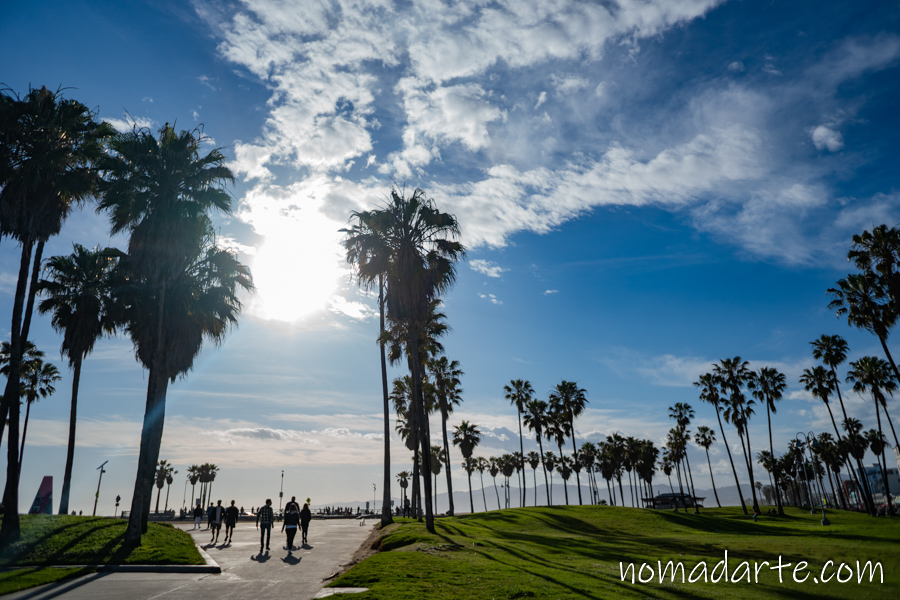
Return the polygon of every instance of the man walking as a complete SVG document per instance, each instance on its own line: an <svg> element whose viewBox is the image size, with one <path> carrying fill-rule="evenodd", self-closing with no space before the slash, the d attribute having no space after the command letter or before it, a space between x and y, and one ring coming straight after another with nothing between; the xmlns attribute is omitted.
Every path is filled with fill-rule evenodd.
<svg viewBox="0 0 900 600"><path fill-rule="evenodd" d="M259 508L257 515L257 530L262 525L260 541L260 553L262 553L265 545L265 550L270 550L269 546L271 534L271 530L274 522L274 513L271 507L272 502L271 499L267 499L265 505Z"/></svg>
<svg viewBox="0 0 900 600"><path fill-rule="evenodd" d="M225 543L229 543L232 539L234 530L239 514L238 508L235 506L235 502L233 499L230 506L225 510L225 522L226 532Z"/></svg>
<svg viewBox="0 0 900 600"><path fill-rule="evenodd" d="M211 524L212 532L212 538L210 543L217 543L219 534L221 530L222 521L223 521L225 513L225 507L223 507L219 499L217 505L212 508Z"/></svg>
<svg viewBox="0 0 900 600"><path fill-rule="evenodd" d="M195 529L202 529L202 518L204 513L199 501L198 501L196 507L193 512L194 521Z"/></svg>

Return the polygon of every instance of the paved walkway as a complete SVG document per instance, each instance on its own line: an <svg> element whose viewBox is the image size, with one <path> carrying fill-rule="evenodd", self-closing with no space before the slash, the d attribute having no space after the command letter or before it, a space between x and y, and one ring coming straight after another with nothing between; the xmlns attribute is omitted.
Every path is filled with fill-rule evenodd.
<svg viewBox="0 0 900 600"><path fill-rule="evenodd" d="M273 528L270 552L259 553L259 535L253 523L239 523L233 537L233 543L224 546L224 526L217 546L209 545L210 532L204 529L191 531L191 523L175 525L192 534L195 540L222 568L222 574L110 573L95 573L70 581L44 586L5 596L3 600L46 600L63 596L66 600L177 600L240 600L261 598L312 598L324 586L323 580L347 564L377 523L377 519L368 519L362 527L360 521L349 519L334 520L313 520L310 525L307 545L296 549L291 557L285 548L286 538L280 531L280 523Z"/></svg>

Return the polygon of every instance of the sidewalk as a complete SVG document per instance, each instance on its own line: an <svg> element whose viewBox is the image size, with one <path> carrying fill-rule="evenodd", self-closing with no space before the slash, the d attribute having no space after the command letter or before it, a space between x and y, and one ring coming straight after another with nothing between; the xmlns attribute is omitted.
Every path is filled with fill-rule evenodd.
<svg viewBox="0 0 900 600"><path fill-rule="evenodd" d="M65 582L43 586L5 596L3 600L46 600L63 597L67 600L148 600L152 599L217 600L248 600L260 597L309 599L316 595L326 582L322 581L351 561L353 555L377 524L377 519L368 519L363 527L360 520L313 520L310 525L307 546L294 549L293 556L288 556L280 522L273 528L270 551L259 554L259 534L253 523L239 523L233 537L233 543L225 545L223 528L218 545L209 545L211 532L204 529L191 531L192 522L175 525L187 531L222 569L222 574L172 573L96 573Z"/></svg>

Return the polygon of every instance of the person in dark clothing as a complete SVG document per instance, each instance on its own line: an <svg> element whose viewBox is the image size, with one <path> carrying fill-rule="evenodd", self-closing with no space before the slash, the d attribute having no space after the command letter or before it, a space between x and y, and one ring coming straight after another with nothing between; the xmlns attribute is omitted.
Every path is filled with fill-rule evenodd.
<svg viewBox="0 0 900 600"><path fill-rule="evenodd" d="M290 512L293 507L299 514L300 506L297 502L295 496L292 496L290 501L286 505L284 511L286 513Z"/></svg>
<svg viewBox="0 0 900 600"><path fill-rule="evenodd" d="M264 545L266 550L270 550L269 546L272 526L274 522L274 512L271 506L272 503L271 499L267 499L265 505L260 507L257 513L257 530L262 525L260 543L260 553L262 553Z"/></svg>
<svg viewBox="0 0 900 600"><path fill-rule="evenodd" d="M214 508L214 505L211 501L206 511L207 521L207 530L211 529L212 525L213 512Z"/></svg>
<svg viewBox="0 0 900 600"><path fill-rule="evenodd" d="M204 512L199 502L198 502L193 512L194 522L194 529L201 529L202 520Z"/></svg>
<svg viewBox="0 0 900 600"><path fill-rule="evenodd" d="M289 505L290 507L289 511L285 513L283 522L282 531L286 531L288 555L292 555L293 547L294 549L293 542L297 532L300 519L300 514L294 505Z"/></svg>
<svg viewBox="0 0 900 600"><path fill-rule="evenodd" d="M212 534L211 543L217 543L222 523L224 519L226 510L224 506L222 506L220 499L218 502L212 509L211 525L212 529Z"/></svg>
<svg viewBox="0 0 900 600"><path fill-rule="evenodd" d="M299 514L300 525L302 530L302 544L307 544L307 536L309 524L311 520L311 512L308 506L308 504L304 503L303 507Z"/></svg>
<svg viewBox="0 0 900 600"><path fill-rule="evenodd" d="M226 529L225 538L225 544L231 541L239 514L238 508L235 506L235 502L233 499L230 506L225 511L225 525Z"/></svg>

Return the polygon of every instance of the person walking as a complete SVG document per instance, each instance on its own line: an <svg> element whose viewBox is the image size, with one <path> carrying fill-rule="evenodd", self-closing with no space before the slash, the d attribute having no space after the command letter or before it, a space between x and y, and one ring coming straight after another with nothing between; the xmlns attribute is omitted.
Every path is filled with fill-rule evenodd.
<svg viewBox="0 0 900 600"><path fill-rule="evenodd" d="M263 528L260 531L261 535L260 540L260 553L262 553L264 546L267 551L271 548L269 546L272 526L274 522L274 513L271 507L272 503L271 499L267 499L264 506L259 507L257 514L257 529Z"/></svg>
<svg viewBox="0 0 900 600"><path fill-rule="evenodd" d="M230 543L232 539L234 530L239 514L239 509L235 506L235 502L233 499L230 506L225 511L225 525L226 529L225 538L225 543Z"/></svg>
<svg viewBox="0 0 900 600"><path fill-rule="evenodd" d="M293 507L299 514L300 506L297 502L295 496L292 496L290 501L286 504L285 509L285 514L290 511Z"/></svg>
<svg viewBox="0 0 900 600"><path fill-rule="evenodd" d="M201 529L202 524L202 520L204 512L199 502L198 502L193 512L194 522L194 529Z"/></svg>
<svg viewBox="0 0 900 600"><path fill-rule="evenodd" d="M299 514L299 518L302 531L302 544L307 545L307 536L309 524L311 520L311 512L309 508L307 503L304 503L303 507Z"/></svg>
<svg viewBox="0 0 900 600"><path fill-rule="evenodd" d="M286 531L288 555L292 555L293 547L294 549L293 542L297 532L300 521L300 514L296 507L295 501L293 504L289 504L289 509L285 514L282 528L282 532Z"/></svg>
<svg viewBox="0 0 900 600"><path fill-rule="evenodd" d="M218 500L218 504L212 507L211 525L212 533L211 543L217 543L222 524L225 514L225 507L222 506L222 501Z"/></svg>
<svg viewBox="0 0 900 600"><path fill-rule="evenodd" d="M214 505L211 501L206 511L207 521L207 530L211 529L212 523L212 517L213 513Z"/></svg>

